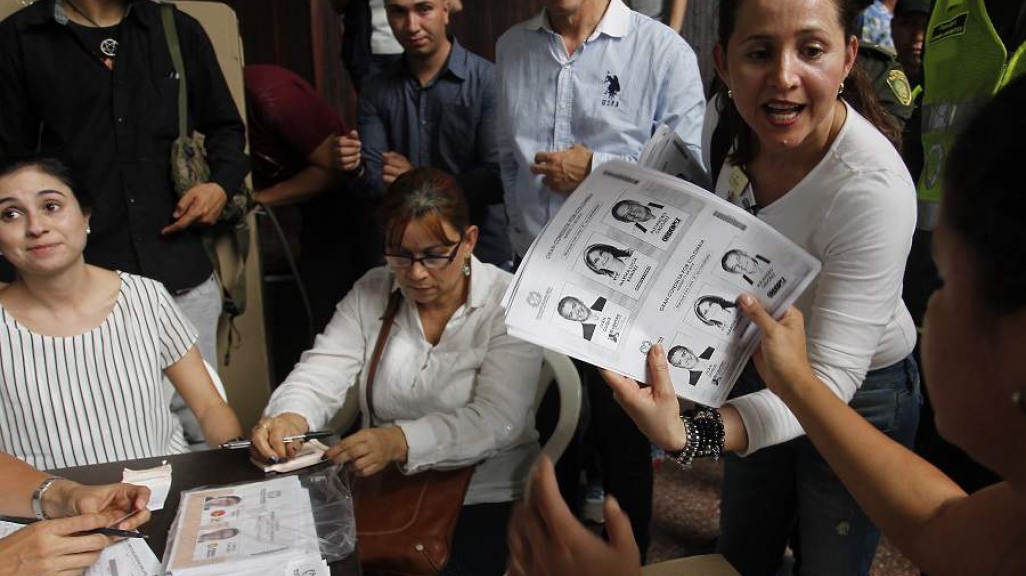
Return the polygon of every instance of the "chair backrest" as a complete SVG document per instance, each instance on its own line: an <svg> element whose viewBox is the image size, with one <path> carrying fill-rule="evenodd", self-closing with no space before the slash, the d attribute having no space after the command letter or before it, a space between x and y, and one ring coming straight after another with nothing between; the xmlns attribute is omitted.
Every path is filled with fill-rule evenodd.
<svg viewBox="0 0 1026 576"><path fill-rule="evenodd" d="M227 396L225 388L219 375L215 368L208 362L204 360L205 367L217 391L223 400L227 402Z"/></svg>
<svg viewBox="0 0 1026 576"><path fill-rule="evenodd" d="M543 363L535 406L537 412L548 386L553 383L557 386L559 393L559 414L555 428L543 447L542 450L554 463L558 461L574 436L577 427L582 401L582 389L580 377L572 361L565 355L546 349L543 353Z"/></svg>

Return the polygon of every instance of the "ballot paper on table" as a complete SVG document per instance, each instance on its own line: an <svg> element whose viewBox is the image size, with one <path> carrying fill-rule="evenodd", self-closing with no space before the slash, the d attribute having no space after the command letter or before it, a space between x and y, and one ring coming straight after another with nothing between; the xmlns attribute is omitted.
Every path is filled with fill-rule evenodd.
<svg viewBox="0 0 1026 576"><path fill-rule="evenodd" d="M165 460L161 466L141 470L123 469L123 482L148 487L151 492L150 499L147 506L150 511L162 510L170 490L172 481L172 467Z"/></svg>
<svg viewBox="0 0 1026 576"><path fill-rule="evenodd" d="M163 572L160 560L154 554L144 540L136 538L128 538L112 544L103 550L95 563L85 572L83 576L160 576ZM26 528L22 525L6 522L0 522L0 538L5 537L20 529Z"/></svg>
<svg viewBox="0 0 1026 576"><path fill-rule="evenodd" d="M290 575L289 566L308 566L315 571L328 566L321 558L319 540L309 494L296 476L286 476L259 482L193 491L182 494L178 514L172 532L172 540L165 559L167 574L177 576L196 576L232 574Z"/></svg>

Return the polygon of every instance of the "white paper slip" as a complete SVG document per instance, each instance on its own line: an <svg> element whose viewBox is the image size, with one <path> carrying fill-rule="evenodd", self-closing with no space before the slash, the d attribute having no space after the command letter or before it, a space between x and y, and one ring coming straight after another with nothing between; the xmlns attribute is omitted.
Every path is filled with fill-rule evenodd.
<svg viewBox="0 0 1026 576"><path fill-rule="evenodd" d="M170 491L172 480L172 466L165 461L163 465L147 469L139 470L123 469L123 482L148 487L151 491L151 495L147 508L152 511L162 509Z"/></svg>
<svg viewBox="0 0 1026 576"><path fill-rule="evenodd" d="M289 564L283 576L329 576L330 570L326 562L321 558L317 556L310 557L294 560Z"/></svg>
<svg viewBox="0 0 1026 576"><path fill-rule="evenodd" d="M160 576L163 572L161 562L143 540L135 538L129 538L113 544L104 550L95 564L85 572L85 576Z"/></svg>
<svg viewBox="0 0 1026 576"><path fill-rule="evenodd" d="M250 460L264 472L272 472L283 473L297 470L317 464L323 461L323 455L329 448L325 445L316 439L306 442L301 450L291 459L287 461L274 464L267 464L252 459Z"/></svg>

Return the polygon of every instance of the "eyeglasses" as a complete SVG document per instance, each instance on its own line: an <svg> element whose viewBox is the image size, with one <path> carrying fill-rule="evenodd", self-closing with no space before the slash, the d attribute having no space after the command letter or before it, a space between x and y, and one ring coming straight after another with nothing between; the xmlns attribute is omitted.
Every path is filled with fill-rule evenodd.
<svg viewBox="0 0 1026 576"><path fill-rule="evenodd" d="M415 257L407 254L384 254L387 263L394 268L399 269L405 269L412 268L414 264L419 262L424 268L431 270L439 270L444 268L451 264L456 258L458 251L464 237L465 231L460 233L460 237L448 255L427 255L419 257Z"/></svg>

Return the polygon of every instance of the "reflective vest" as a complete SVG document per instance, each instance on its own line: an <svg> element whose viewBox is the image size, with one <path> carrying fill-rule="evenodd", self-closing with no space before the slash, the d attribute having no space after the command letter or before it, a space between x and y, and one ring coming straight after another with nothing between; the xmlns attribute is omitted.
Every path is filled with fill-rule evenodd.
<svg viewBox="0 0 1026 576"><path fill-rule="evenodd" d="M984 0L938 0L931 15L925 41L923 71L925 82L922 107L922 134L924 165L918 184L919 211L918 228L932 231L936 224L943 178L943 168L947 155L961 131L992 96L1017 76L1026 72L1026 43L1010 55L987 15Z"/></svg>

